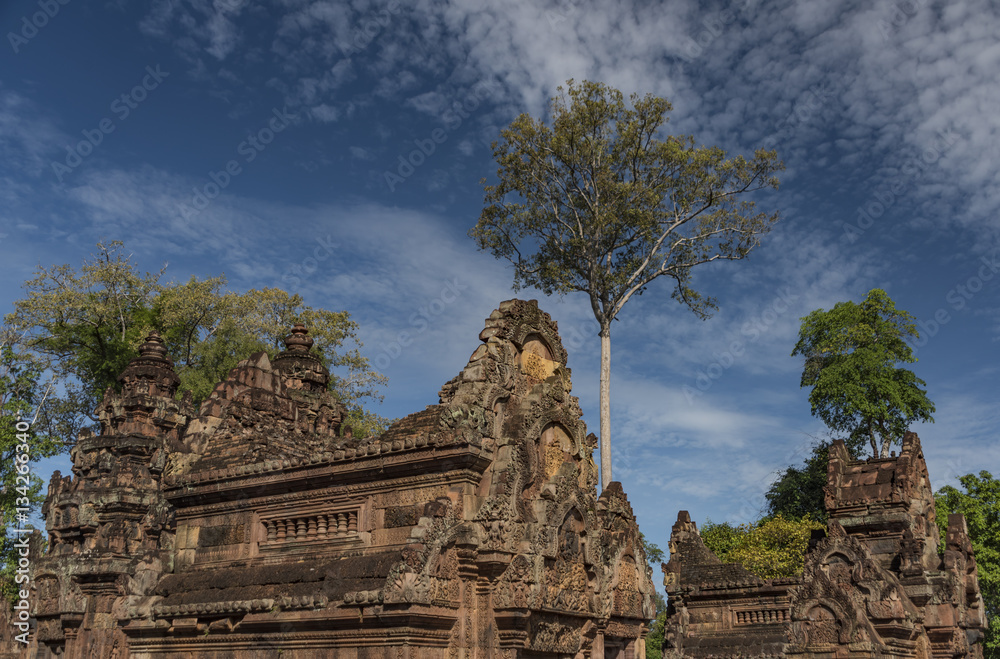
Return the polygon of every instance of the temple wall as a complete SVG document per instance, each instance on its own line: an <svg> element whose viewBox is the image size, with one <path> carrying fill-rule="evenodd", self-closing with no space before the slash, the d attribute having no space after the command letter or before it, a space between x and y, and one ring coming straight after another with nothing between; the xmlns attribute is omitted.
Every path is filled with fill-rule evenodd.
<svg viewBox="0 0 1000 659"><path fill-rule="evenodd" d="M102 433L79 440L73 454L73 477L54 476L44 509L51 550L37 563L38 656L135 658L246 657L385 659L641 658L653 608L653 587L635 516L619 483L613 483L598 497L592 453L597 440L586 432L555 323L532 302L509 300L491 314L467 366L441 389L439 403L399 421L379 437L355 437L343 427L344 409L327 390L329 374L314 353L306 328L297 325L286 339L286 350L272 359L262 352L243 360L197 409L174 396L178 381L160 338L152 334L120 379L122 392L108 391L102 406Z"/></svg>
<svg viewBox="0 0 1000 659"><path fill-rule="evenodd" d="M963 516L950 515L948 541L943 556L938 554L939 542L931 487L918 436L908 433L898 457L852 461L842 441L832 443L825 496L829 519L826 534L810 543L801 578L762 580L735 564L723 564L705 546L687 512L681 512L671 534L670 562L663 566L669 603L664 657L789 657L816 658L893 657L912 659L976 659L982 656L981 638L985 625L984 609Z"/></svg>

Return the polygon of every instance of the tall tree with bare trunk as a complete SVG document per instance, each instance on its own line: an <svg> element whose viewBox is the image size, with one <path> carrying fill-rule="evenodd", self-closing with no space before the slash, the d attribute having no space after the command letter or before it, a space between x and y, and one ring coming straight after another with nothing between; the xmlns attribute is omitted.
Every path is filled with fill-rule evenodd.
<svg viewBox="0 0 1000 659"><path fill-rule="evenodd" d="M644 291L653 280L664 275L674 281L673 297L704 319L716 308L713 298L703 296L692 287L691 268L711 261L743 259L778 218L778 213L757 212L751 193L779 185L774 174L784 168L774 151L757 150L750 160L738 155L729 159L720 147L695 146L693 137L661 135L671 104L661 97L632 95L630 108L621 92L601 83L569 81L550 102L550 125L525 113L516 118L493 145L498 183L485 186L484 211L470 233L480 248L514 264L514 288L535 287L547 294L580 291L587 294L600 329L601 347L600 402L601 489L611 482L610 403L611 324L628 300Z"/></svg>

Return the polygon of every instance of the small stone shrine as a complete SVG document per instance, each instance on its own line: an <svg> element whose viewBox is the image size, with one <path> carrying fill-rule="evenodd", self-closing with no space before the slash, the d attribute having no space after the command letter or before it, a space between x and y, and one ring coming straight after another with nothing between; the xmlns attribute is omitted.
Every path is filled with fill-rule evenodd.
<svg viewBox="0 0 1000 659"><path fill-rule="evenodd" d="M101 434L81 437L72 451L73 476L53 475L44 508L50 547L35 569L36 657L86 658L477 659L522 658L641 659L655 592L633 512L618 482L596 497L595 437L586 432L555 323L532 302L510 300L493 312L465 369L441 389L439 403L400 420L379 437L359 438L342 431L344 408L327 389L329 373L317 357L306 329L296 325L277 358L259 353L240 363L197 409L175 395L179 381L161 338L152 333L120 378L121 393L108 389L99 408ZM965 567L960 550L952 561Z"/></svg>
<svg viewBox="0 0 1000 659"><path fill-rule="evenodd" d="M669 603L663 658L780 657L838 659L982 659L981 639L986 623L975 563L963 515L950 515L944 554L938 554L939 536L931 487L918 436L906 434L899 457L852 461L842 440L832 443L825 493L829 529L815 535L809 545L802 577L763 580L736 564L724 564L706 548L687 512L681 512L671 534L669 563L663 566Z"/></svg>

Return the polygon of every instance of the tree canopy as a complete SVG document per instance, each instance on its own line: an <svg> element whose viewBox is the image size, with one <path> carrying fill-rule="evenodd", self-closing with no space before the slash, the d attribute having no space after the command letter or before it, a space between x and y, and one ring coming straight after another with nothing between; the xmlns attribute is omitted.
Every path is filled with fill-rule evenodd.
<svg viewBox="0 0 1000 659"><path fill-rule="evenodd" d="M790 465L786 468L765 493L767 512L769 516L781 515L787 518L798 519L808 516L819 522L825 522L827 518L824 490L827 480L830 442L823 441L813 445L810 456L806 458L801 466Z"/></svg>
<svg viewBox="0 0 1000 659"><path fill-rule="evenodd" d="M1000 481L985 470L976 475L968 474L959 478L963 491L951 486L945 486L935 494L936 518L941 535L943 549L946 536L948 514L957 513L965 515L969 536L978 568L978 577L989 626L983 643L985 659L1000 659Z"/></svg>
<svg viewBox="0 0 1000 659"><path fill-rule="evenodd" d="M772 517L764 517L757 521L738 525L727 523L716 524L709 521L700 533L705 546L724 562L735 562L762 578L790 577L802 573L806 551L813 530L824 529L826 525L806 516L800 519L787 518L779 514Z"/></svg>
<svg viewBox="0 0 1000 659"><path fill-rule="evenodd" d="M154 328L163 336L181 381L179 394L189 391L197 405L238 361L257 351L268 351L272 357L283 348L282 341L294 323L304 323L315 341L314 347L331 371L330 389L349 407L349 421L357 431L378 431L387 421L365 410L363 404L382 400L379 390L387 380L361 355L356 333L357 325L346 311L331 311L307 306L299 295L272 288L237 293L227 289L225 276L163 283L163 273L140 273L120 241L98 245L99 254L85 261L78 272L71 265L39 266L34 277L23 285L27 296L15 302L14 312L6 316L4 325L23 336L24 345L44 367L56 375L66 391L57 398L67 408L61 416L41 415L52 435L73 438L79 428L96 422L93 412L108 386L118 388L116 378L135 355L144 337Z"/></svg>
<svg viewBox="0 0 1000 659"><path fill-rule="evenodd" d="M484 208L471 234L480 248L514 265L514 288L535 287L547 294L586 293L601 330L601 481L604 488L611 480L610 423L610 326L630 297L642 293L653 280L664 275L674 281L673 297L704 319L716 304L693 287L691 269L711 261L743 259L778 218L778 213L758 212L750 196L756 191L779 186L774 174L784 168L774 151L757 150L752 158L730 157L719 147L695 146L694 137L660 135L672 106L664 97L631 95L629 108L621 92L598 82L569 82L550 103L551 126L526 114L519 115L493 144L498 183L485 186Z"/></svg>
<svg viewBox="0 0 1000 659"><path fill-rule="evenodd" d="M52 437L34 432L38 412L53 395L53 381L44 380L41 365L24 351L20 336L7 327L0 330L0 461L0 571L0 596L13 599L16 590L14 576L19 557L14 544L21 535L14 529L31 527L27 522L29 513L40 505L42 482L31 470L29 465L37 460L55 455L62 445Z"/></svg>
<svg viewBox="0 0 1000 659"><path fill-rule="evenodd" d="M239 361L260 350L274 356L283 348L282 341L294 323L304 322L315 342L314 347L331 371L330 389L348 408L347 422L358 436L381 433L390 421L365 407L381 399L380 389L386 381L360 352L356 324L346 311L330 311L307 306L301 297L272 287L238 293L227 289L225 276L163 283L163 273L140 273L121 242L98 244L98 255L84 261L79 271L70 265L38 266L34 277L24 284L25 296L15 302L14 311L4 318L0 339L0 501L3 528L2 551L4 593L9 595L14 538L13 523L20 507L35 511L42 500L40 481L34 477L26 488L18 488L16 458L22 434L17 432L17 414L30 419L28 463L54 455L72 443L82 428L96 429L95 409L108 386L118 389L117 377L135 356L144 337L155 328L163 336L180 378L179 397L190 391L194 404L201 402Z"/></svg>
<svg viewBox="0 0 1000 659"><path fill-rule="evenodd" d="M802 318L798 341L791 354L805 357L801 387L811 386L810 401L813 415L820 417L832 431L846 433L848 446L857 454L866 441L870 444L873 457L888 457L890 445L901 443L903 435L914 421L933 421L934 406L921 387L925 382L897 364L915 362L916 358L905 339L919 337L913 317L905 311L896 309L890 297L882 289L872 289L859 305L850 301L838 303L830 311L819 309Z"/></svg>
<svg viewBox="0 0 1000 659"><path fill-rule="evenodd" d="M662 659L662 646L664 637L667 606L665 599L658 591L654 591L654 598L656 609L656 617L651 623L649 632L646 638L646 650L645 659ZM653 569L654 575L659 573L661 563L665 557L663 550L654 543L648 541L640 531L640 538L644 548L648 562Z"/></svg>

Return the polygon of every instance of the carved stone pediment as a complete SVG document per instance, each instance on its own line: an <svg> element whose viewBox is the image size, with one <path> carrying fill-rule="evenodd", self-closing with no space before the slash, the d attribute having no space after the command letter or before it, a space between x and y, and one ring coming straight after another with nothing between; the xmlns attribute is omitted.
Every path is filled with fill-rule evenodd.
<svg viewBox="0 0 1000 659"><path fill-rule="evenodd" d="M687 512L680 512L670 540L671 561L663 567L669 600L664 653L672 659L729 656L777 656L821 658L886 657L921 659L977 659L982 656L981 639L985 625L975 566L962 515L949 518L948 539L943 559L937 555L938 532L934 518L933 497L919 440L912 432L905 437L899 457L852 461L842 441L831 445L826 496L829 528L811 539L800 578L763 580L754 577L737 564L723 564L707 550Z"/></svg>
<svg viewBox="0 0 1000 659"><path fill-rule="evenodd" d="M44 650L68 659L96 656L270 656L305 648L308 656L354 656L358 647L371 659L405 656L448 657L587 656L601 648L639 653L653 611L652 584L635 516L619 483L596 496L595 437L587 434L555 323L532 301L508 300L492 313L465 368L441 389L439 403L399 420L377 438L340 433L344 409L327 389L329 377L304 326L294 327L277 357L258 352L239 363L194 413L189 404L170 399L178 380L160 342L153 336L123 376L128 395L108 394L103 410L104 434L80 440L73 452L74 477L53 476L45 507L52 548L39 562L41 599L37 609L39 638Z"/></svg>

